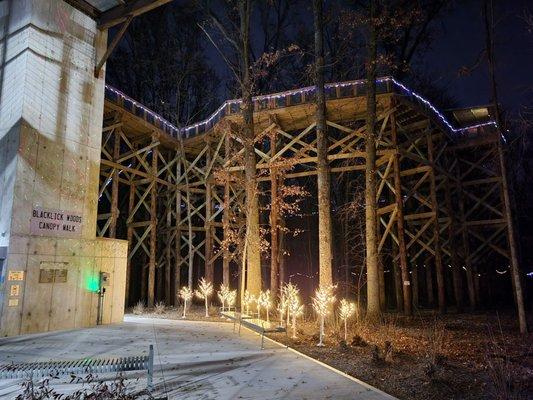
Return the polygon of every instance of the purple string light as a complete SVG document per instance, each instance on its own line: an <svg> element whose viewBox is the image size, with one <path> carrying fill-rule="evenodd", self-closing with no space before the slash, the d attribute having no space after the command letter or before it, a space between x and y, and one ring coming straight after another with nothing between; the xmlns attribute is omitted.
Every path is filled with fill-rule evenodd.
<svg viewBox="0 0 533 400"><path fill-rule="evenodd" d="M131 102L134 106L139 108L166 127L177 134L181 133L188 138L188 132L202 126L207 126L228 106L236 104L241 104L242 100L238 99L226 100L218 109L207 118L194 124L181 128L179 128L172 124L153 111L128 96L122 92L106 84L106 89L114 93L119 96L124 100ZM446 127L453 133L459 133L478 128L488 126L498 127L495 121L490 121L456 129L437 108L429 101L417 93L411 90L398 81L391 77L384 77L376 80L376 83L391 82L398 88L406 94L415 98L429 108ZM315 89L315 85L273 94L263 95L253 97L254 102L266 101L274 99L284 99L294 95L313 92ZM352 81L326 84L325 89L350 87L354 87L365 84L365 80Z"/></svg>

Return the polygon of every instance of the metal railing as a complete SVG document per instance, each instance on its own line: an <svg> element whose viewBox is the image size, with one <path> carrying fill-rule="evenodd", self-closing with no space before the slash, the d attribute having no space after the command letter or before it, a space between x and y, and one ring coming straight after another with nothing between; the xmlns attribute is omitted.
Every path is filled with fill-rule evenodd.
<svg viewBox="0 0 533 400"><path fill-rule="evenodd" d="M56 376L72 374L90 374L147 370L147 385L148 389L152 389L153 379L153 374L154 354L153 345L149 345L149 354L146 356L137 356L110 358L88 358L76 360L64 361L54 361L4 364L0 366L0 379L18 379L41 378L49 376Z"/></svg>

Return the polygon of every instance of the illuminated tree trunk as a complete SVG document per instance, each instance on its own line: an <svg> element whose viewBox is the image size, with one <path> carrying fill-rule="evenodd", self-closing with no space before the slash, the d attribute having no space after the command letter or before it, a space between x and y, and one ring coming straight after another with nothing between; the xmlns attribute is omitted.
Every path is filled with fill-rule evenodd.
<svg viewBox="0 0 533 400"><path fill-rule="evenodd" d="M326 118L326 107L324 87L324 57L323 34L323 0L313 0L314 24L315 60L314 81L316 88L316 106L317 158L318 214L319 224L318 222L319 264L319 286L326 286L332 284L332 246L331 223L330 198L330 186L329 167L327 159L328 144Z"/></svg>
<svg viewBox="0 0 533 400"><path fill-rule="evenodd" d="M370 37L368 43L368 53L366 63L367 85L367 97L366 102L367 106L365 147L366 153L365 178L365 205L366 241L367 285L367 315L371 318L377 318L381 314L379 288L379 274L377 241L376 194L376 144L375 140L376 106L376 68L377 34L376 27L374 22L375 10L375 1L371 0L370 21L369 25L370 33Z"/></svg>
<svg viewBox="0 0 533 400"><path fill-rule="evenodd" d="M261 290L260 239L258 191L256 176L256 159L254 145L254 128L253 117L254 107L252 97L252 80L250 72L249 47L250 0L241 0L239 5L240 19L240 31L242 44L241 71L242 112L243 120L243 132L245 167L246 216L247 231L246 238L246 255L247 259L246 288L251 294L258 295Z"/></svg>
<svg viewBox="0 0 533 400"><path fill-rule="evenodd" d="M270 218L271 240L271 267L270 288L273 300L277 299L279 288L280 277L279 270L279 237L278 233L279 213L278 182L278 172L275 167L270 169L271 187L271 209ZM276 149L276 135L272 133L271 140L271 152L272 156L275 155Z"/></svg>

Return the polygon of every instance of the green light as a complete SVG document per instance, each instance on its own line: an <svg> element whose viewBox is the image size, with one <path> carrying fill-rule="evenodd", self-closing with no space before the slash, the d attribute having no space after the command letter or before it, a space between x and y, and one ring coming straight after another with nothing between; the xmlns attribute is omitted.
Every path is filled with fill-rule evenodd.
<svg viewBox="0 0 533 400"><path fill-rule="evenodd" d="M97 292L99 289L99 277L97 276L88 276L86 279L85 286L87 289L88 290L92 292Z"/></svg>

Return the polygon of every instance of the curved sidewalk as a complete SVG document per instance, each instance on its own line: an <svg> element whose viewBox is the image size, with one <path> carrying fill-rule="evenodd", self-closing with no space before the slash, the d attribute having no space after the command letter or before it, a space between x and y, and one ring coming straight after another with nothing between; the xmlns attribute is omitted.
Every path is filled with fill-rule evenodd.
<svg viewBox="0 0 533 400"><path fill-rule="evenodd" d="M394 398L363 383L338 373L312 360L269 341L265 341L265 350L260 350L260 337L244 328L239 335L233 332L233 324L155 319L128 316L123 324L86 329L24 336L0 339L0 364L14 362L76 359L86 357L106 357L139 355L147 353L149 344L153 343L155 350L154 384L157 396L168 395L169 399L349 399L373 400ZM13 396L20 386L18 381L0 381L0 398ZM132 383L141 387L146 383L146 372L128 373L127 377L139 377L138 383L131 379ZM68 390L70 385L65 383L55 386L59 391Z"/></svg>

